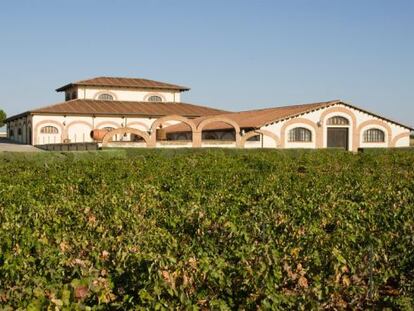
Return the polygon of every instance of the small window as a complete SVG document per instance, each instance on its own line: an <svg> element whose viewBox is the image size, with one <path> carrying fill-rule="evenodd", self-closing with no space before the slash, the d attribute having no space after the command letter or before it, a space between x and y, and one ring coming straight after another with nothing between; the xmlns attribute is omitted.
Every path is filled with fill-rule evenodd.
<svg viewBox="0 0 414 311"><path fill-rule="evenodd" d="M149 102L162 102L162 98L160 96L152 95L154 96L150 96L148 99Z"/></svg>
<svg viewBox="0 0 414 311"><path fill-rule="evenodd" d="M289 131L289 137L288 141L291 142L311 142L312 140L312 134L310 130L302 127L298 127Z"/></svg>
<svg viewBox="0 0 414 311"><path fill-rule="evenodd" d="M376 142L381 143L385 142L385 134L383 130L377 129L373 128L375 129L369 129L364 132L364 142L370 143L371 142Z"/></svg>
<svg viewBox="0 0 414 311"><path fill-rule="evenodd" d="M20 128L18 128L18 135L22 135L22 129Z"/></svg>
<svg viewBox="0 0 414 311"><path fill-rule="evenodd" d="M114 97L112 95L105 93L104 94L100 94L98 98L100 100L105 100L110 101L114 100Z"/></svg>
<svg viewBox="0 0 414 311"><path fill-rule="evenodd" d="M58 134L58 129L56 127L52 126L46 126L41 128L40 133L45 134Z"/></svg>
<svg viewBox="0 0 414 311"><path fill-rule="evenodd" d="M70 92L66 92L65 95L65 100L68 101L71 99L71 95Z"/></svg>
<svg viewBox="0 0 414 311"><path fill-rule="evenodd" d="M345 117L339 116L335 116L328 119L327 125L349 125L349 121Z"/></svg>
<svg viewBox="0 0 414 311"><path fill-rule="evenodd" d="M72 97L70 98L74 99L77 99L77 92L75 91L73 92L72 93Z"/></svg>
<svg viewBox="0 0 414 311"><path fill-rule="evenodd" d="M11 129L10 128L9 134L12 138L14 135L14 131Z"/></svg>

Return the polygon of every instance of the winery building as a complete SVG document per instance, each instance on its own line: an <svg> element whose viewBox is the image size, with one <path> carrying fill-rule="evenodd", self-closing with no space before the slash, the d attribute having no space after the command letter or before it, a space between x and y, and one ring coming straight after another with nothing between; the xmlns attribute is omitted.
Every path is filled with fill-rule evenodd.
<svg viewBox="0 0 414 311"><path fill-rule="evenodd" d="M188 87L145 79L101 77L79 81L60 87L56 91L64 93L65 101L60 103L32 110L10 117L6 120L8 137L17 142L35 145L86 143L96 143L103 147L162 147L167 148L190 147L282 148L342 148L353 151L363 148L409 147L411 127L367 111L339 100L316 103L235 112L231 112L188 103L181 102L181 92L190 91Z"/></svg>

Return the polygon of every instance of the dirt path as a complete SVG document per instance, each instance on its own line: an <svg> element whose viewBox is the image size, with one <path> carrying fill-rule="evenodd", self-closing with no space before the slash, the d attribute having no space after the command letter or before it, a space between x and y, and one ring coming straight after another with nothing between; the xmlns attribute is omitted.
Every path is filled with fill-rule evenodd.
<svg viewBox="0 0 414 311"><path fill-rule="evenodd" d="M5 138L0 137L0 152L6 151L11 152L39 152L44 151L31 145L18 144L9 140Z"/></svg>

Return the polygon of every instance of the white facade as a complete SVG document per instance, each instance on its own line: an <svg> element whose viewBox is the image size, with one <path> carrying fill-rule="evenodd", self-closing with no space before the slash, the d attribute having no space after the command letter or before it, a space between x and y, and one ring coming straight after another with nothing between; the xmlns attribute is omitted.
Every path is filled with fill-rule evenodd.
<svg viewBox="0 0 414 311"><path fill-rule="evenodd" d="M114 88L109 88L87 87L77 86L66 90L65 98L70 99L90 99L95 100L99 99L99 96L103 94L108 94L112 96L114 100L123 101L147 101L152 96L157 96L161 98L163 102L180 102L181 98L181 94L180 91L158 90L142 90L136 89Z"/></svg>
<svg viewBox="0 0 414 311"><path fill-rule="evenodd" d="M292 119L278 122L264 126L261 129L269 131L278 135L281 140L279 145L285 148L327 148L327 132L329 127L347 127L349 132L348 150L355 150L357 148L375 148L398 147L408 147L410 143L409 135L410 129L391 122L362 111L343 104L338 104L333 107L326 108L307 113ZM310 130L312 134L312 138L311 142L290 142L287 135L291 129L297 127L303 127ZM384 132L385 138L384 142L364 142L364 132L369 129L379 129ZM349 125L338 125L340 126L327 125L327 120L335 116L340 116L345 118L349 121ZM269 147L274 145L274 141L270 137L264 136L263 145ZM286 126L289 121L290 124ZM320 140L318 145L318 138Z"/></svg>
<svg viewBox="0 0 414 311"><path fill-rule="evenodd" d="M236 147L253 148L302 148L311 149L328 147L328 140L332 141L332 134L334 128L346 132L346 146L341 146L348 150L356 151L360 148L408 147L410 143L410 128L401 125L336 100L333 104L322 106L282 120L276 120L255 130L259 132L259 139L253 140L253 132L247 133L231 120L231 113L220 119L220 115L210 116L218 122L232 123L233 131L214 130L207 135L189 119L178 115L181 121L177 120L177 116L168 119L162 123L163 127L176 124L182 121L191 124L189 131L192 135L187 135L187 140L173 140L179 138L156 139L153 124L159 118L147 113L145 117L130 117L118 114L108 115L76 115L76 113L33 113L23 114L8 121L8 137L16 142L37 145L73 143L89 143L94 142L91 136L91 131L102 129L112 130L121 129L107 142L109 146L138 147L147 146L165 148L198 147L219 147L232 148ZM112 87L108 88L77 86L72 86L65 91L66 100L76 99L103 100L99 97L104 95L113 99L109 103L116 105L118 101L144 102L151 101L151 96L155 96L163 102L180 102L180 90L133 89ZM307 134L306 139L302 140L292 139L290 134L292 130L300 128ZM381 137L373 141L366 138L366 130L374 130L379 132ZM346 123L339 125L329 125L327 121L334 117L341 117L346 119ZM220 138L209 139L208 136L216 136ZM125 133L124 128L130 129L129 133ZM177 138L179 133L173 133Z"/></svg>

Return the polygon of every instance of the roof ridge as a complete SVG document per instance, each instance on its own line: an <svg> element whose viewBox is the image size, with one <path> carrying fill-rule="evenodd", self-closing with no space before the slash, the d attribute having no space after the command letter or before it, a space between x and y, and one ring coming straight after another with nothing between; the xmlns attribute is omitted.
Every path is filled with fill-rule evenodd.
<svg viewBox="0 0 414 311"><path fill-rule="evenodd" d="M63 86L56 89L57 92L63 91L69 88L77 85L94 86L116 87L125 88L134 88L138 89L142 88L159 89L168 89L182 91L187 91L191 89L185 86L173 83L160 81L146 78L136 77L124 77L102 76L97 76L86 79L78 80L74 82L69 83Z"/></svg>

